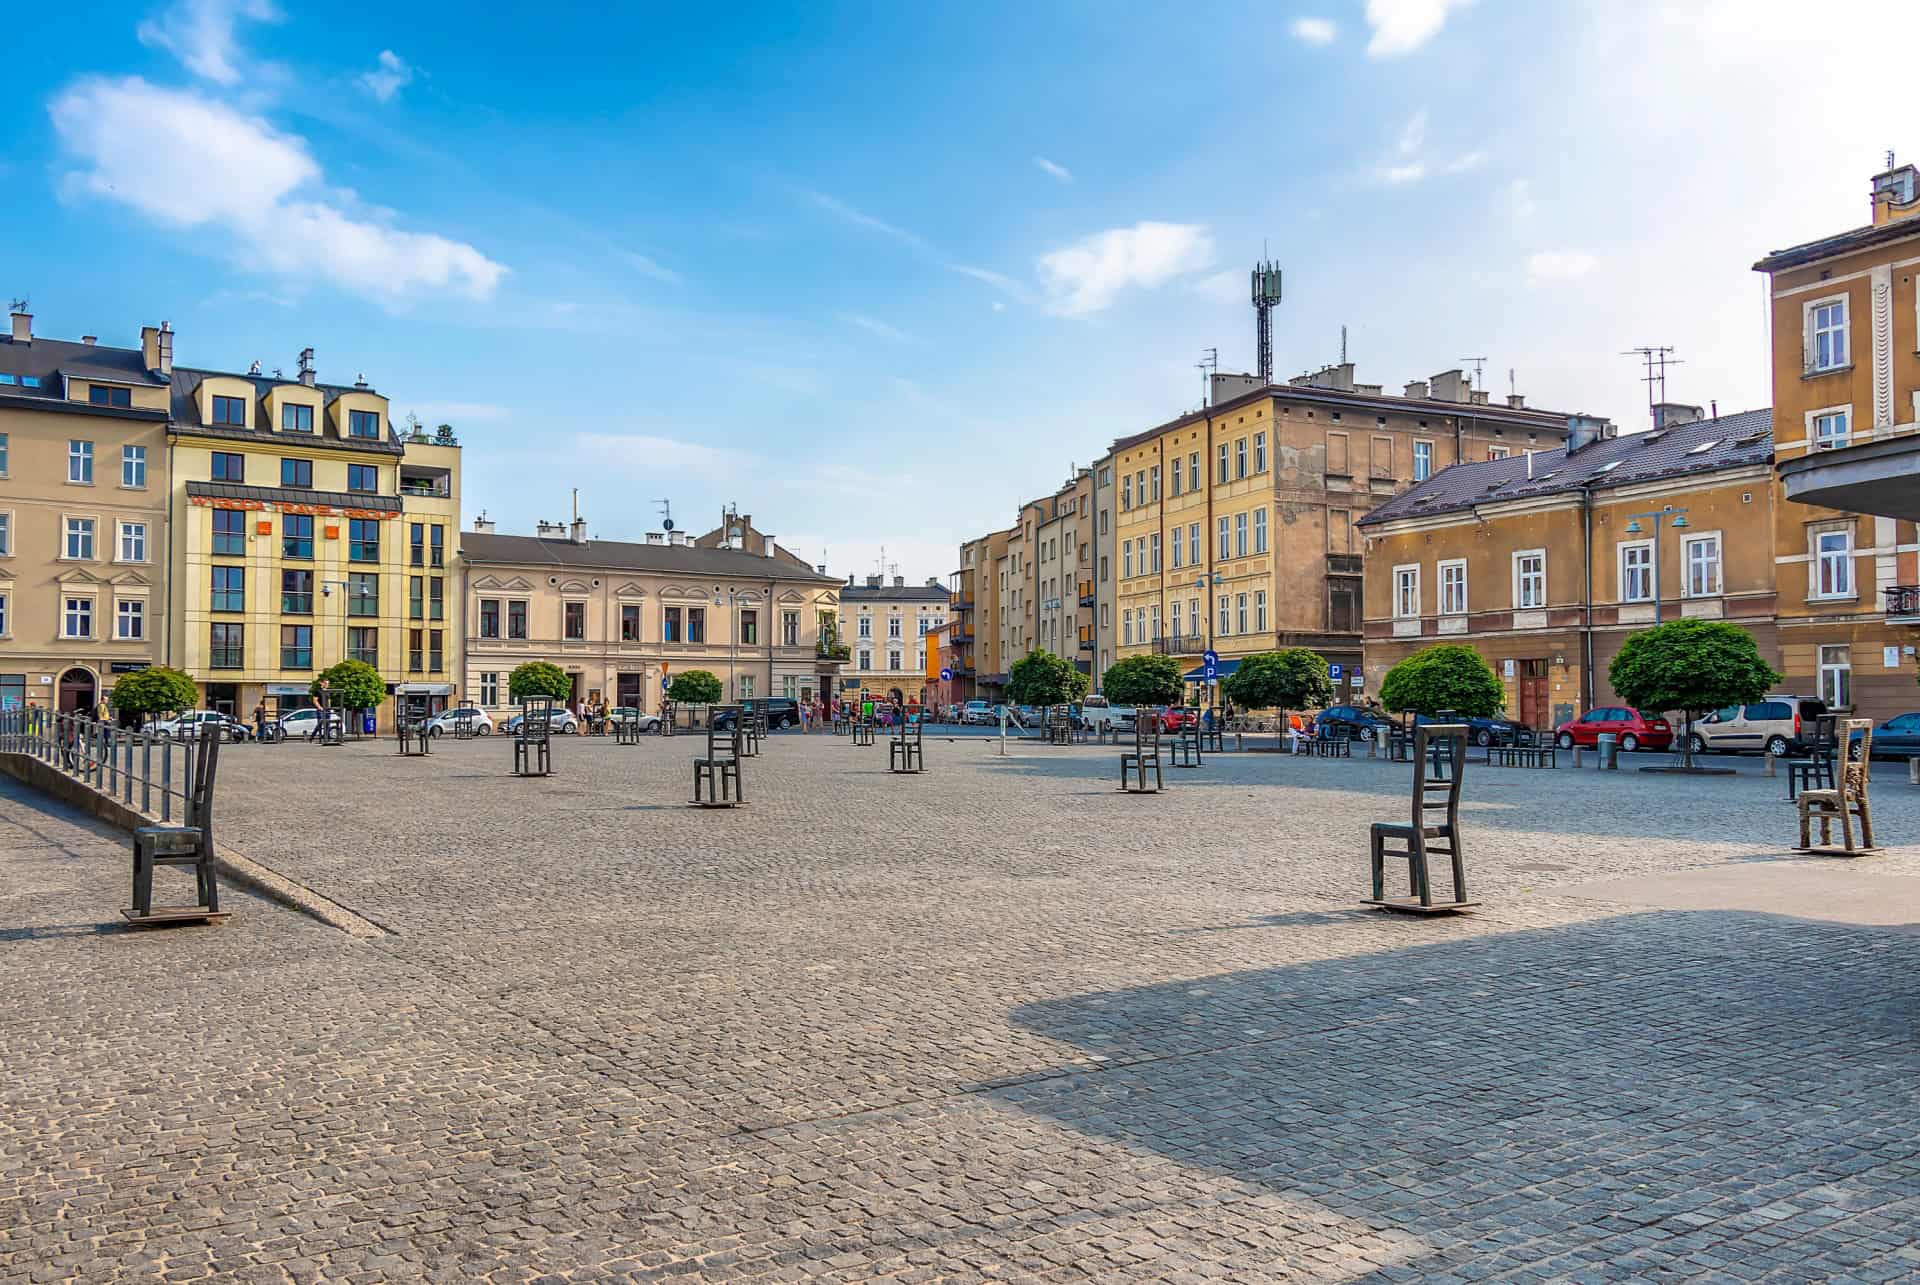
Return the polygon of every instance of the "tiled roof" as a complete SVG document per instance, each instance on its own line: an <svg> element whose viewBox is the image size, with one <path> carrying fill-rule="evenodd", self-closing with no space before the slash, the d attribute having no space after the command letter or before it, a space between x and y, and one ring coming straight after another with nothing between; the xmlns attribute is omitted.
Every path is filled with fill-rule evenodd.
<svg viewBox="0 0 1920 1285"><path fill-rule="evenodd" d="M141 351L36 337L25 343L14 341L10 335L0 334L0 373L39 378L39 388L16 383L0 385L0 405L21 408L39 408L139 419L157 418L161 413L140 408L112 408L67 400L63 376L141 386L164 387L168 380L146 370Z"/></svg>
<svg viewBox="0 0 1920 1285"><path fill-rule="evenodd" d="M918 585L870 587L863 585L843 585L839 596L842 602L877 601L907 601L949 603L952 595L942 586Z"/></svg>
<svg viewBox="0 0 1920 1285"><path fill-rule="evenodd" d="M1911 216L1884 224L1865 226L1784 249L1771 252L1753 265L1754 270L1769 273L1810 263L1886 243L1920 235L1920 218Z"/></svg>
<svg viewBox="0 0 1920 1285"><path fill-rule="evenodd" d="M1704 420L1660 431L1629 434L1593 443L1570 455L1561 447L1532 452L1531 479L1525 454L1503 459L1459 464L1445 469L1372 510L1358 525L1364 526L1467 509L1481 505L1576 491L1586 487L1598 490L1771 461L1772 446L1772 410L1767 408Z"/></svg>
<svg viewBox="0 0 1920 1285"><path fill-rule="evenodd" d="M326 492L295 488L280 488L231 483L188 481L187 488L188 495L209 498L254 501L279 504L284 503L393 512L401 512L402 504L398 497L355 493Z"/></svg>
<svg viewBox="0 0 1920 1285"><path fill-rule="evenodd" d="M389 419L382 439L354 439L338 431L324 413L341 395L358 392L377 394L373 389L315 383L310 390L322 393L322 414L312 434L285 434L266 427L248 429L202 423L196 392L203 380L213 377L239 379L254 385L256 403L277 387L309 388L289 379L175 366L172 384L172 421L174 428L195 433L249 440L319 439L329 446L367 449L396 454L404 449Z"/></svg>
<svg viewBox="0 0 1920 1285"><path fill-rule="evenodd" d="M462 556L471 563L564 566L591 569L692 574L746 581L808 582L824 586L839 585L839 581L781 559L734 549L705 548L694 545L653 544L595 540L580 545L564 539L468 532L460 536Z"/></svg>

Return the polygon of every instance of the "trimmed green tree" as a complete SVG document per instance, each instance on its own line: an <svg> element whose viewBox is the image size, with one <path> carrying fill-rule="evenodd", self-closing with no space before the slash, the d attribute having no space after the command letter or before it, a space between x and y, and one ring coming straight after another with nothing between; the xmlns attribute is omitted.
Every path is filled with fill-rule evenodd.
<svg viewBox="0 0 1920 1285"><path fill-rule="evenodd" d="M108 695L108 702L115 711L145 719L168 713L192 710L198 702L198 691L193 679L182 671L161 666L152 667L120 677Z"/></svg>
<svg viewBox="0 0 1920 1285"><path fill-rule="evenodd" d="M1692 724L1700 713L1730 705L1758 702L1782 676L1765 662L1752 635L1734 624L1681 618L1631 635L1610 662L1607 681L1622 701L1645 712L1681 711L1686 719L1682 737L1684 767L1692 768L1693 743Z"/></svg>
<svg viewBox="0 0 1920 1285"><path fill-rule="evenodd" d="M1082 673L1067 659L1036 648L1010 666L1005 694L1008 701L1017 705L1051 706L1076 702L1085 695L1090 683L1089 676Z"/></svg>
<svg viewBox="0 0 1920 1285"><path fill-rule="evenodd" d="M1222 694L1245 710L1273 708L1281 713L1281 727L1285 729L1287 711L1323 708L1333 702L1334 692L1328 662L1318 653L1301 647L1253 654L1242 659L1235 671L1222 681Z"/></svg>
<svg viewBox="0 0 1920 1285"><path fill-rule="evenodd" d="M1463 717L1491 717L1504 707L1505 695L1500 679L1484 659L1470 647L1457 644L1442 644L1428 647L1399 662L1388 671L1381 685L1381 701L1390 712L1432 715L1449 710Z"/></svg>
<svg viewBox="0 0 1920 1285"><path fill-rule="evenodd" d="M687 670L673 676L667 689L668 698L678 703L694 705L708 705L718 703L723 697L723 685L715 674L704 670Z"/></svg>
<svg viewBox="0 0 1920 1285"><path fill-rule="evenodd" d="M550 662L532 661L517 666L510 672L508 688L510 700L517 704L528 698L546 697L558 703L571 698L573 688L572 678L558 666Z"/></svg>
<svg viewBox="0 0 1920 1285"><path fill-rule="evenodd" d="M318 698L320 681L328 682L328 703L332 709L362 711L376 709L386 698L386 684L376 669L362 661L348 659L340 662L319 673L310 685L310 694Z"/></svg>
<svg viewBox="0 0 1920 1285"><path fill-rule="evenodd" d="M1180 663L1173 657L1149 654L1124 658L1110 666L1103 676L1103 693L1110 702L1124 706L1177 705L1184 694L1184 678Z"/></svg>

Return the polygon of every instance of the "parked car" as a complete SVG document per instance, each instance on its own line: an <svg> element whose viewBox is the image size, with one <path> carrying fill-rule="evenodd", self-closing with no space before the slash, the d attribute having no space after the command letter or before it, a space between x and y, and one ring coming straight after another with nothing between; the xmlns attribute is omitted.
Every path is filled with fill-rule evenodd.
<svg viewBox="0 0 1920 1285"><path fill-rule="evenodd" d="M755 710L764 714L769 731L784 727L798 727L800 719L797 700L788 698L766 698L752 701ZM713 726L719 729L732 727L735 712L731 707L714 715Z"/></svg>
<svg viewBox="0 0 1920 1285"><path fill-rule="evenodd" d="M1111 730L1115 728L1131 728L1136 717L1136 710L1131 705L1116 705L1109 702L1106 697L1099 695L1087 695L1081 705L1079 715L1082 724L1092 730Z"/></svg>
<svg viewBox="0 0 1920 1285"><path fill-rule="evenodd" d="M577 734L579 730L579 720L572 711L562 706L555 706L552 711L551 731L560 734ZM503 733L511 735L519 732L523 714L515 713L497 728Z"/></svg>
<svg viewBox="0 0 1920 1285"><path fill-rule="evenodd" d="M1561 724L1556 730L1556 742L1561 749L1596 746L1600 734L1615 735L1620 751L1663 750L1672 746L1674 731L1666 719L1645 714L1629 707L1596 707L1579 717Z"/></svg>
<svg viewBox="0 0 1920 1285"><path fill-rule="evenodd" d="M1471 717L1462 720L1469 727L1469 739L1478 746L1510 745L1515 743L1520 729L1519 725L1501 716ZM1425 715L1415 715L1415 725L1422 725L1441 722L1439 719Z"/></svg>
<svg viewBox="0 0 1920 1285"><path fill-rule="evenodd" d="M1390 719L1372 710L1350 705L1336 705L1321 711L1315 718L1316 735L1332 738L1344 735L1350 739L1363 742L1385 737L1385 729L1392 725Z"/></svg>
<svg viewBox="0 0 1920 1285"><path fill-rule="evenodd" d="M1770 695L1760 702L1726 707L1709 714L1694 723L1688 737L1692 753L1719 752L1765 752L1776 756L1804 752L1813 736L1817 719L1828 713L1826 704L1818 699L1784 695Z"/></svg>
<svg viewBox="0 0 1920 1285"><path fill-rule="evenodd" d="M1920 713L1909 712L1899 715L1876 726L1873 731L1872 750L1874 757L1905 758L1920 756ZM1857 732L1850 736L1848 758L1858 761L1861 738Z"/></svg>
<svg viewBox="0 0 1920 1285"><path fill-rule="evenodd" d="M645 713L634 707L613 707L608 713L609 726L637 722L642 733L658 732L661 720L658 715Z"/></svg>
<svg viewBox="0 0 1920 1285"><path fill-rule="evenodd" d="M483 736L490 735L494 729L492 718L487 712L476 707L463 707L446 710L430 719L428 723L429 735L453 734L457 722L464 717L473 719L475 734Z"/></svg>
<svg viewBox="0 0 1920 1285"><path fill-rule="evenodd" d="M1163 734L1176 734L1183 729L1195 725L1198 720L1198 712L1190 708L1174 706L1154 706L1153 710Z"/></svg>
<svg viewBox="0 0 1920 1285"><path fill-rule="evenodd" d="M961 710L960 722L967 725L991 725L997 722L997 714L995 709L989 702L982 700L973 700L965 703Z"/></svg>
<svg viewBox="0 0 1920 1285"><path fill-rule="evenodd" d="M319 724L319 711L315 708L309 707L291 711L277 719L278 731L281 739L303 739L315 733Z"/></svg>
<svg viewBox="0 0 1920 1285"><path fill-rule="evenodd" d="M151 721L141 729L149 734L176 739L190 740L211 730L231 742L247 741L251 735L250 729L228 714L210 711L186 711L170 719Z"/></svg>

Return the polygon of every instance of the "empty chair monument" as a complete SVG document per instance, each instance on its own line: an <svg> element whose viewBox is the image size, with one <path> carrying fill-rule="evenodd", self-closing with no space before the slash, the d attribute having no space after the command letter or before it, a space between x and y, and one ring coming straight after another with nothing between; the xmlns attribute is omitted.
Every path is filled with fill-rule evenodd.
<svg viewBox="0 0 1920 1285"><path fill-rule="evenodd" d="M1159 749L1160 737L1160 721L1150 710L1141 710L1136 714L1134 724L1135 748L1120 754L1120 790L1131 793L1156 793L1165 786ZM1153 775L1153 785L1149 788L1147 776L1150 769Z"/></svg>
<svg viewBox="0 0 1920 1285"><path fill-rule="evenodd" d="M523 699L519 726L514 738L514 774L522 776L545 776L551 774L551 753L553 701L550 697L540 696Z"/></svg>
<svg viewBox="0 0 1920 1285"><path fill-rule="evenodd" d="M729 721L711 717L708 722L706 752L693 760L693 804L702 807L734 807L744 802L742 767L744 734L743 720L737 715ZM724 728L717 726L722 720L728 724Z"/></svg>
<svg viewBox="0 0 1920 1285"><path fill-rule="evenodd" d="M178 826L145 826L134 830L132 878L132 907L123 912L128 921L137 926L196 920L221 920L228 916L219 910L212 811L221 735L201 735L193 744L190 760L194 774L187 794L185 824ZM197 900L190 906L153 906L154 869L161 866L193 866Z"/></svg>
<svg viewBox="0 0 1920 1285"><path fill-rule="evenodd" d="M1467 899L1459 820L1459 804L1466 762L1467 727L1462 724L1433 724L1415 728L1410 822L1405 824L1382 822L1372 824L1370 860L1373 894L1367 904L1395 910L1429 913L1461 910L1476 904ZM1391 899L1385 893L1385 863L1389 858L1407 861L1411 896ZM1450 861L1454 895L1450 901L1436 902L1432 894L1431 861L1443 857Z"/></svg>

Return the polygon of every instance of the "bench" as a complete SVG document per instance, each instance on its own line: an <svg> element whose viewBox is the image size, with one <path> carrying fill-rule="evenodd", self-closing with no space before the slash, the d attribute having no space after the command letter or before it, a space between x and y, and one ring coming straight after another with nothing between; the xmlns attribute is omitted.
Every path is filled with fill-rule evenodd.
<svg viewBox="0 0 1920 1285"><path fill-rule="evenodd" d="M1467 727L1462 724L1431 724L1415 728L1410 823L1376 822L1370 828L1370 865L1373 895L1365 904L1398 911L1429 913L1458 911L1478 904L1467 899L1459 821L1459 802L1466 763ZM1385 895L1384 866L1388 859L1407 860L1411 896L1391 899ZM1450 860L1454 895L1451 901L1435 902L1432 889L1431 861L1438 856Z"/></svg>
<svg viewBox="0 0 1920 1285"><path fill-rule="evenodd" d="M890 739L889 768L891 772L906 774L918 773L924 771L924 757L922 727L918 719L906 719L897 725L895 736Z"/></svg>
<svg viewBox="0 0 1920 1285"><path fill-rule="evenodd" d="M742 717L735 716L724 729L716 725L722 720L709 717L706 753L693 760L693 805L704 808L733 808L745 802L742 769L744 730Z"/></svg>
<svg viewBox="0 0 1920 1285"><path fill-rule="evenodd" d="M193 776L187 799L183 826L142 826L133 831L132 882L132 906L122 912L129 923L137 927L192 921L223 922L231 913L219 911L212 818L212 804L221 736L205 735L196 738L189 752ZM153 906L153 879L155 868L163 866L192 866L194 873L197 900L191 906Z"/></svg>
<svg viewBox="0 0 1920 1285"><path fill-rule="evenodd" d="M519 726L514 738L514 774L518 776L546 776L551 774L551 747L553 704L551 697L533 697L523 700Z"/></svg>
<svg viewBox="0 0 1920 1285"><path fill-rule="evenodd" d="M1137 794L1156 793L1165 787L1159 750L1160 736L1159 718L1149 711L1141 711L1136 716L1133 730L1135 749L1120 754L1120 791ZM1147 773L1151 769L1155 782L1150 788L1147 783ZM1137 780L1137 784L1129 784L1130 775Z"/></svg>
<svg viewBox="0 0 1920 1285"><path fill-rule="evenodd" d="M1555 746L1548 744L1537 744L1488 745L1487 750L1487 761L1490 765L1508 767L1541 768L1554 768L1557 762Z"/></svg>

